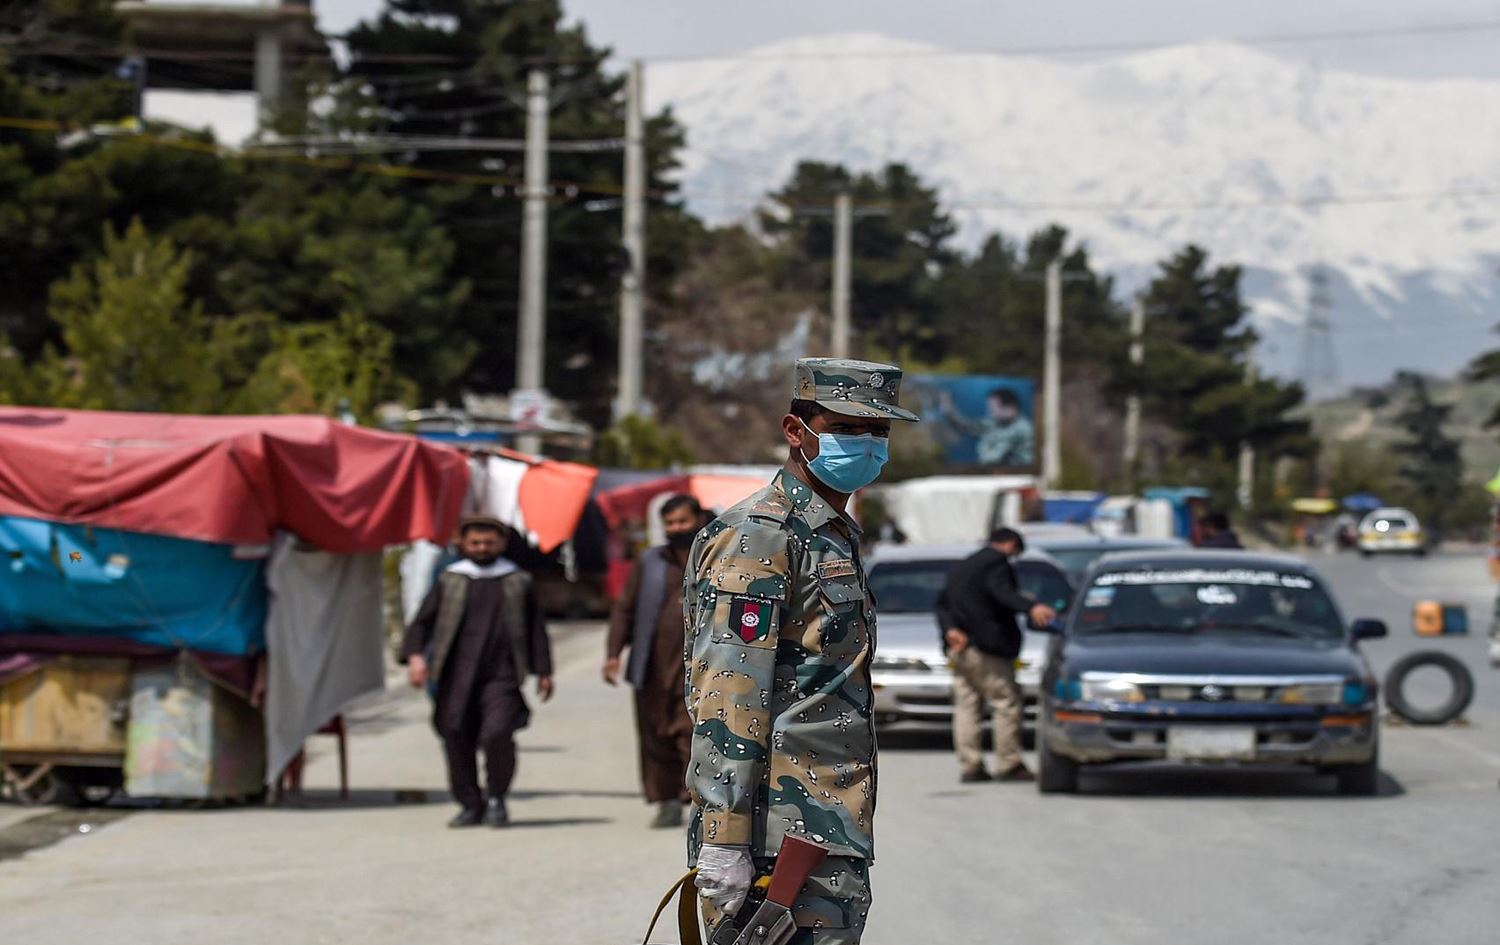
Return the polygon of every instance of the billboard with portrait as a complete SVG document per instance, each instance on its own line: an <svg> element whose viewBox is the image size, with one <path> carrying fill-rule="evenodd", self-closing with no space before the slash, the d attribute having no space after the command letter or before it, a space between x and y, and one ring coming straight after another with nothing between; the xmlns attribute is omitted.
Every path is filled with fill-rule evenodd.
<svg viewBox="0 0 1500 945"><path fill-rule="evenodd" d="M942 450L946 460L951 466L1003 472L1034 472L1037 467L1037 447L1035 427L1035 383L1030 379L993 375L909 375L902 396L922 418L923 433Z"/></svg>

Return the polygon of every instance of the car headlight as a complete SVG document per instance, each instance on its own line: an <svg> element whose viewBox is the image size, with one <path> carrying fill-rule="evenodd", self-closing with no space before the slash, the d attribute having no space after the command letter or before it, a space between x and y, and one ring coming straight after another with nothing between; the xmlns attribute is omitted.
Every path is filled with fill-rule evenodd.
<svg viewBox="0 0 1500 945"><path fill-rule="evenodd" d="M932 672L931 666L924 660L913 657L901 657L879 656L871 661L871 671L896 672Z"/></svg>
<svg viewBox="0 0 1500 945"><path fill-rule="evenodd" d="M1084 680L1081 684L1081 695L1083 700L1095 702L1112 702L1139 703L1145 701L1145 694L1136 683L1120 678L1097 680Z"/></svg>
<svg viewBox="0 0 1500 945"><path fill-rule="evenodd" d="M1280 692L1278 701L1284 704L1311 705L1337 704L1344 701L1345 687L1342 682L1331 682L1329 683L1299 684L1285 687Z"/></svg>

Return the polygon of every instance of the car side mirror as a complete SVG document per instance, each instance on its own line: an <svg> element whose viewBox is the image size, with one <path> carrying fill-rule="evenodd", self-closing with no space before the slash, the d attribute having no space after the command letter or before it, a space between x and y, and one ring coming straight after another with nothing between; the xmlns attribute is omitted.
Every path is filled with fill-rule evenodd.
<svg viewBox="0 0 1500 945"><path fill-rule="evenodd" d="M1388 628L1384 621L1378 619L1362 618L1354 621L1351 627L1351 635L1354 640L1385 638L1388 634Z"/></svg>

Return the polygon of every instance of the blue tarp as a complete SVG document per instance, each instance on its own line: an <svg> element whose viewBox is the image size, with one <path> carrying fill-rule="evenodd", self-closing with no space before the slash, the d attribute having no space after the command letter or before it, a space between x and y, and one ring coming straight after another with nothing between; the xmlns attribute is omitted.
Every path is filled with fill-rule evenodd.
<svg viewBox="0 0 1500 945"><path fill-rule="evenodd" d="M1106 497L1102 492L1093 494L1044 495L1044 518L1046 522L1086 525L1092 521L1096 510Z"/></svg>
<svg viewBox="0 0 1500 945"><path fill-rule="evenodd" d="M1352 512L1368 512L1385 506L1380 498L1370 493L1355 493L1343 498L1341 504L1343 508Z"/></svg>
<svg viewBox="0 0 1500 945"><path fill-rule="evenodd" d="M267 602L263 560L237 560L230 545L0 516L0 633L54 633L85 636L115 635L151 645L237 655L251 654L263 650Z"/></svg>

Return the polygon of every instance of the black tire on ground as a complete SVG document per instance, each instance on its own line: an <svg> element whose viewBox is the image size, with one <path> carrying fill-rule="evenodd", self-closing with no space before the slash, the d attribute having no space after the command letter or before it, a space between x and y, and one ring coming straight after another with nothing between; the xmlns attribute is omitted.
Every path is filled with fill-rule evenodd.
<svg viewBox="0 0 1500 945"><path fill-rule="evenodd" d="M1428 553L1427 548L1418 548L1414 553L1415 557L1422 558L1426 557Z"/></svg>
<svg viewBox="0 0 1500 945"><path fill-rule="evenodd" d="M1436 651L1422 651L1404 656L1392 666L1384 681L1386 703L1390 710L1405 721L1415 725L1442 725L1457 719L1471 703L1474 692L1474 679L1468 668L1457 658L1447 653ZM1417 708L1405 698L1403 687L1408 676L1416 670L1428 666L1439 668L1449 675L1452 685L1452 691L1446 703L1436 709L1426 710Z"/></svg>
<svg viewBox="0 0 1500 945"><path fill-rule="evenodd" d="M1373 553L1367 550L1361 550L1360 553L1362 558L1367 559L1371 558Z"/></svg>
<svg viewBox="0 0 1500 945"><path fill-rule="evenodd" d="M1348 796L1374 796L1378 793L1379 781L1379 747L1368 762L1357 764L1339 766L1335 771L1338 793Z"/></svg>
<svg viewBox="0 0 1500 945"><path fill-rule="evenodd" d="M1049 794L1076 793L1078 789L1080 764L1073 759L1062 756L1052 751L1047 744L1045 734L1039 725L1036 737L1038 758L1037 786L1040 793Z"/></svg>

